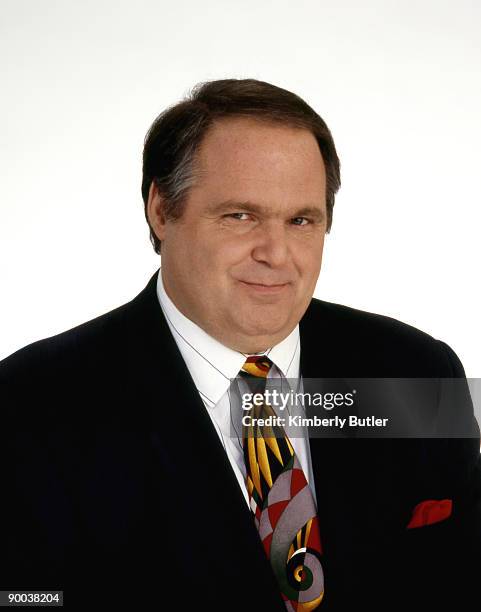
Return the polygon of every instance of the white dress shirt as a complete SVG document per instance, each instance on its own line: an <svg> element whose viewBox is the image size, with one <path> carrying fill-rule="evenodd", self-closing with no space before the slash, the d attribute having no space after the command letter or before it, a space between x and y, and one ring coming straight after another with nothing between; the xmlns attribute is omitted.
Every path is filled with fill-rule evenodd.
<svg viewBox="0 0 481 612"><path fill-rule="evenodd" d="M197 389L222 443L248 505L249 503L248 493L245 483L246 471L241 441L238 436L232 435L234 429L238 431L240 423L232 423L231 398L229 392L231 382L239 373L248 355L229 348L218 341L181 313L166 293L162 279L161 269L158 271L157 294L162 311ZM297 325L289 336L276 345L262 353L269 356L273 364L267 377L280 377L299 380L300 358L300 343L299 328ZM302 467L308 483L316 500L308 438L295 437L290 440Z"/></svg>

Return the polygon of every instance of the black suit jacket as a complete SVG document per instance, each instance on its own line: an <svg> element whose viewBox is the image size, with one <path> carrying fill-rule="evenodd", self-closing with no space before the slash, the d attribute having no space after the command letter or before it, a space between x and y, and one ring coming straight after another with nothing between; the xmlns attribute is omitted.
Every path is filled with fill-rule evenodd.
<svg viewBox="0 0 481 612"><path fill-rule="evenodd" d="M0 363L2 419L0 472L2 492L0 531L0 589L64 589L64 607L83 610L103 601L113 608L126 603L137 609L284 611L284 606L241 491L222 446L165 321L156 296L157 272L142 292L129 303L75 328L22 349ZM415 610L454 603L458 610L471 609L481 571L481 472L479 439L310 439L322 542L326 592L322 608L327 611L358 608ZM453 351L446 345L413 328L392 319L313 299L300 323L302 376L307 377L464 377L463 368ZM453 514L442 522L414 529L406 529L416 504L426 499L453 499Z"/></svg>

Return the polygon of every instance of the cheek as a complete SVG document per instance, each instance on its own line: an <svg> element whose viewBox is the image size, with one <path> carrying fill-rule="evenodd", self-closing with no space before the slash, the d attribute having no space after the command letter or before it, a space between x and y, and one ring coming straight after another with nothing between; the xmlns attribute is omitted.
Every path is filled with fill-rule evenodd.
<svg viewBox="0 0 481 612"><path fill-rule="evenodd" d="M297 245L298 247L294 252L294 258L298 269L301 275L308 279L318 274L321 266L323 249L323 243L319 244L311 245Z"/></svg>
<svg viewBox="0 0 481 612"><path fill-rule="evenodd" d="M251 250L246 240L224 240L221 239L212 244L208 245L205 250L206 258L210 265L211 269L215 269L219 273L228 273L237 266L246 262L249 258Z"/></svg>
<svg viewBox="0 0 481 612"><path fill-rule="evenodd" d="M200 242L195 250L193 243L187 246L188 251L182 263L182 275L186 284L190 287L195 286L196 300L208 305L209 309L215 308L218 303L228 299L229 273L229 266L225 253L214 245Z"/></svg>

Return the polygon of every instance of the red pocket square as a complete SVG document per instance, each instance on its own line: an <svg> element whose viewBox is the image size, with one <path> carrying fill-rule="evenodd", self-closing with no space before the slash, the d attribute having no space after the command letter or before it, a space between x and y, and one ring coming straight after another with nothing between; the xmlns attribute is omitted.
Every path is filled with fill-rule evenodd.
<svg viewBox="0 0 481 612"><path fill-rule="evenodd" d="M439 522L448 518L452 512L452 499L445 499L443 500L427 500L420 503L414 508L412 516L407 528L415 528L424 526Z"/></svg>

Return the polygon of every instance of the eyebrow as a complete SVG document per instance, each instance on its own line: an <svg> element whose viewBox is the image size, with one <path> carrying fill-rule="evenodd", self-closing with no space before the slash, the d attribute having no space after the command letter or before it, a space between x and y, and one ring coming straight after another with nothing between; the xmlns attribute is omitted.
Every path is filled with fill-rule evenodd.
<svg viewBox="0 0 481 612"><path fill-rule="evenodd" d="M273 209L272 207L268 207L249 201L224 200L224 201L208 207L208 213L216 215L215 214L232 211L238 211L265 214L272 213ZM325 216L324 212L318 207L314 205L306 205L294 211L291 215L292 218L304 216L308 216L313 218L317 221L322 221Z"/></svg>

